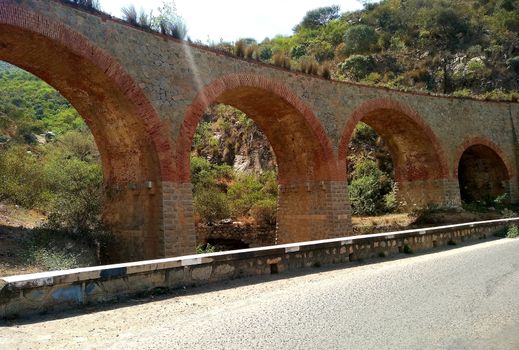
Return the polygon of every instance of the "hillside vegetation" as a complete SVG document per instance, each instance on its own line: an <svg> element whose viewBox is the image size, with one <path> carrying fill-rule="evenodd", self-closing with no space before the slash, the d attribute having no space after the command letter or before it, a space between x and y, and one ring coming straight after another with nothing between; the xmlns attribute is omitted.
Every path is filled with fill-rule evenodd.
<svg viewBox="0 0 519 350"><path fill-rule="evenodd" d="M242 39L233 44L222 42L214 46L246 58L255 59L311 74L318 74L340 80L346 80L401 89L416 90L460 96L476 96L489 99L517 100L519 85L519 2L515 0L385 0L380 2L367 3L364 10L341 14L338 6L325 7L309 11L299 24L294 27L294 34L288 37L280 36L257 43L254 39Z"/></svg>

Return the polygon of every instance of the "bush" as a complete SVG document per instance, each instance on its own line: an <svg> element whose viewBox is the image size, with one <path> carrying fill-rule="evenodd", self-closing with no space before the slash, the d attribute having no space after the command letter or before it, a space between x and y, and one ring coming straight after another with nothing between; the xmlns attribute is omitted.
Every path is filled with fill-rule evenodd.
<svg viewBox="0 0 519 350"><path fill-rule="evenodd" d="M260 60L265 62L270 60L272 57L273 53L271 48L269 47L262 47L260 50L259 56Z"/></svg>
<svg viewBox="0 0 519 350"><path fill-rule="evenodd" d="M254 204L260 200L262 196L261 193L263 186L254 175L243 175L234 183L228 188L228 196L231 209L231 213L233 217L248 216Z"/></svg>
<svg viewBox="0 0 519 350"><path fill-rule="evenodd" d="M373 67L373 61L371 57L362 55L352 55L342 63L339 66L339 68L344 75L356 81L358 81L365 78L372 69Z"/></svg>
<svg viewBox="0 0 519 350"><path fill-rule="evenodd" d="M517 225L513 224L512 226L511 224L507 231L506 237L509 238L515 238L519 237L519 228Z"/></svg>
<svg viewBox="0 0 519 350"><path fill-rule="evenodd" d="M195 209L199 214L204 221L210 224L223 219L228 218L230 212L228 203L225 194L221 192L215 188L203 188L195 193L194 199Z"/></svg>
<svg viewBox="0 0 519 350"><path fill-rule="evenodd" d="M396 209L396 196L394 192L392 182L386 174L379 169L374 161L368 159L364 159L357 162L354 170L351 176L351 182L348 188L353 214L358 215L375 215L391 211Z"/></svg>
<svg viewBox="0 0 519 350"><path fill-rule="evenodd" d="M206 244L201 244L196 247L196 254L201 254L212 253L216 252L216 247L208 243Z"/></svg>
<svg viewBox="0 0 519 350"><path fill-rule="evenodd" d="M99 164L86 163L78 159L51 159L46 165L46 169L49 179L49 189L53 194L53 198L51 202L51 211L49 218L48 225L54 229L67 230L80 233L102 230L101 216L103 207L102 194L102 185L103 181L101 167Z"/></svg>
<svg viewBox="0 0 519 350"><path fill-rule="evenodd" d="M7 149L0 154L0 199L9 201L15 204L28 208L44 207L48 199L48 194L46 186L46 176L37 156L29 152L23 147L18 146Z"/></svg>
<svg viewBox="0 0 519 350"><path fill-rule="evenodd" d="M373 27L367 25L360 24L351 27L347 29L344 35L344 42L346 46L345 49L347 54L364 54L371 53L376 47L378 40L378 35Z"/></svg>
<svg viewBox="0 0 519 350"><path fill-rule="evenodd" d="M380 195L382 190L381 185L377 178L373 176L366 177L363 177L353 180L349 186L349 192L353 215L374 215L380 212L380 208L379 204L380 200Z"/></svg>
<svg viewBox="0 0 519 350"><path fill-rule="evenodd" d="M266 198L268 199L263 199L254 204L252 208L252 215L256 220L257 224L272 225L276 225L277 202L276 198Z"/></svg>

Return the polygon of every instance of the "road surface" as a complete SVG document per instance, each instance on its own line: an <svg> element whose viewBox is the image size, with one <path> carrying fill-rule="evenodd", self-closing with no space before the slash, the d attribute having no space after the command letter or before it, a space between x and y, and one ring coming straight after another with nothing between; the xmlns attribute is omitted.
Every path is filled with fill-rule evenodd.
<svg viewBox="0 0 519 350"><path fill-rule="evenodd" d="M375 260L372 264L336 269L315 268L300 274L241 280L166 297L158 297L145 303L134 301L112 309L92 308L76 313L59 315L58 320L48 316L23 323L4 325L0 328L0 349L7 349L245 349L519 349L519 240L498 240L396 260Z"/></svg>

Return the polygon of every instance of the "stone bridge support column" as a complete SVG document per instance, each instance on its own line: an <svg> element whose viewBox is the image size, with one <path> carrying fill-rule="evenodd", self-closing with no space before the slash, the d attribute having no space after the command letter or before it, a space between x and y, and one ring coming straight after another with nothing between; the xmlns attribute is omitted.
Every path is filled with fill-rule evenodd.
<svg viewBox="0 0 519 350"><path fill-rule="evenodd" d="M163 214L162 228L164 237L163 253L165 257L170 257L194 254L196 246L196 234L195 230L192 185L190 182L168 182L163 184L163 199L161 207L161 211Z"/></svg>
<svg viewBox="0 0 519 350"><path fill-rule="evenodd" d="M351 215L351 209L348 198L346 181L318 181L293 184L279 184L279 191L276 242L277 244L346 236L352 234Z"/></svg>
<svg viewBox="0 0 519 350"><path fill-rule="evenodd" d="M446 208L453 208L460 207L461 205L460 195L458 181L451 179L426 179L424 180L416 180L412 181L400 180L395 183L396 187L397 199L403 209L410 210L414 208L422 208L431 205Z"/></svg>
<svg viewBox="0 0 519 350"><path fill-rule="evenodd" d="M114 185L107 188L105 202L104 220L113 231L114 239L106 251L102 250L103 262L123 262L193 254L195 250L195 236L191 184L187 183L165 182L149 182Z"/></svg>
<svg viewBox="0 0 519 350"><path fill-rule="evenodd" d="M161 227L162 219L161 203L162 199L161 183L150 181L149 182L114 184L105 187L105 203L103 215L103 220L115 236L106 249L101 250L103 263L125 262L162 257L163 236Z"/></svg>

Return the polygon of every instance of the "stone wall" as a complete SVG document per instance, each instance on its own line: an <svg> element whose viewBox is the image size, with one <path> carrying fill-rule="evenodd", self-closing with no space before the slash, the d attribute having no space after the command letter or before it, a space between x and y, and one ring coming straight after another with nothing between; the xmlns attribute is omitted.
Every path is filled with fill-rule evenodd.
<svg viewBox="0 0 519 350"><path fill-rule="evenodd" d="M194 286L248 276L254 276L300 270L305 268L391 256L411 250L416 252L470 240L479 240L490 236L498 230L513 223L519 223L519 218L513 218L404 231L332 239L241 250L121 264L9 277L0 279L0 318L23 317L34 314L77 308L81 306L116 301L144 293L149 293L158 288L174 289L179 288L190 288Z"/></svg>
<svg viewBox="0 0 519 350"><path fill-rule="evenodd" d="M214 246L218 246L229 247L229 249L246 248L250 248L274 245L276 237L276 227L267 225L266 226L254 225L247 226L234 224L219 224L210 226L204 225L199 225L196 227L197 245L202 245L208 243Z"/></svg>

